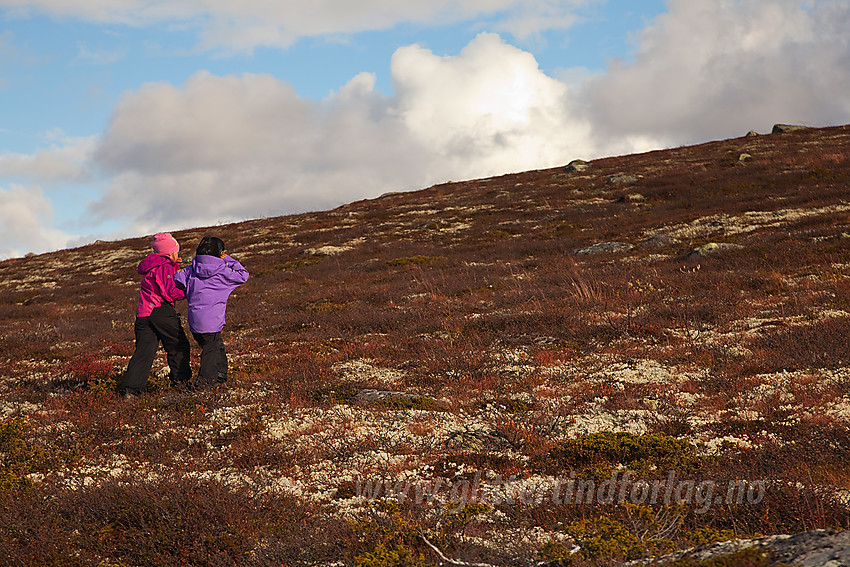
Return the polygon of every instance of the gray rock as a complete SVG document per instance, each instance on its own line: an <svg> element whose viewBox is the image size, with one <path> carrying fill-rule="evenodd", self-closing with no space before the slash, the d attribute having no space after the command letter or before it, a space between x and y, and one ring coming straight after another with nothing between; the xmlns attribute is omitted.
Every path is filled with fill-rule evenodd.
<svg viewBox="0 0 850 567"><path fill-rule="evenodd" d="M359 391L356 397L357 401L363 403L371 403L389 400L405 400L414 403L425 401L437 403L432 398L428 398L424 396L404 392L373 389L364 389Z"/></svg>
<svg viewBox="0 0 850 567"><path fill-rule="evenodd" d="M698 247L692 250L689 255L692 256L706 256L729 251L742 249L744 246L732 243L714 243L712 242Z"/></svg>
<svg viewBox="0 0 850 567"><path fill-rule="evenodd" d="M648 565L661 566L684 560L689 560L694 562L705 561L730 555L746 549L761 549L771 553L773 561L803 567L841 567L850 565L850 531L837 532L824 530L815 530L792 535L778 535L746 540L732 540L680 551L653 559L626 563L625 566Z"/></svg>
<svg viewBox="0 0 850 567"><path fill-rule="evenodd" d="M645 196L639 193L632 193L623 196L619 201L629 203L636 204L645 202L646 200Z"/></svg>
<svg viewBox="0 0 850 567"><path fill-rule="evenodd" d="M746 135L746 137L753 137L758 136L760 135L756 132L752 130L750 130Z"/></svg>
<svg viewBox="0 0 850 567"><path fill-rule="evenodd" d="M644 240L641 244L642 247L653 248L661 248L672 247L680 244L680 240L668 235L657 235Z"/></svg>
<svg viewBox="0 0 850 567"><path fill-rule="evenodd" d="M578 159L570 161L564 169L564 172L568 173L581 172L585 171L590 168L590 164L588 162Z"/></svg>
<svg viewBox="0 0 850 567"><path fill-rule="evenodd" d="M575 250L575 253L581 255L588 255L602 253L613 253L630 251L634 248L633 244L621 242L604 242L600 243L597 243L590 246Z"/></svg>
<svg viewBox="0 0 850 567"><path fill-rule="evenodd" d="M808 129L808 127L801 125L779 124L775 124L772 129L772 133L784 133L802 130Z"/></svg>
<svg viewBox="0 0 850 567"><path fill-rule="evenodd" d="M637 182L639 178L635 176L623 173L618 173L607 178L606 183L610 184L623 185L629 185Z"/></svg>
<svg viewBox="0 0 850 567"><path fill-rule="evenodd" d="M823 530L802 533L779 540L769 545L769 549L775 554L778 560L804 567L829 566L837 567L850 565L850 531L836 533Z"/></svg>
<svg viewBox="0 0 850 567"><path fill-rule="evenodd" d="M452 450L459 451L475 452L504 450L511 447L512 444L499 433L485 428L478 428L472 429L467 427L466 429L449 434L444 443L447 448Z"/></svg>

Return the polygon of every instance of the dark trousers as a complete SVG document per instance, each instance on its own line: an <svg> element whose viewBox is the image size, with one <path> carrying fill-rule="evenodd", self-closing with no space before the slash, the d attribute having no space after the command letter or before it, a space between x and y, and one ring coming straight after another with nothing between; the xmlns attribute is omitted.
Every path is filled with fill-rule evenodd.
<svg viewBox="0 0 850 567"><path fill-rule="evenodd" d="M187 384L191 378L190 357L190 344L182 326L180 317L172 305L166 303L154 309L149 317L136 317L134 329L135 333L135 350L119 386L119 393L139 394L145 390L152 365L160 342L165 349L170 372L169 377L172 385Z"/></svg>
<svg viewBox="0 0 850 567"><path fill-rule="evenodd" d="M193 336L202 350L201 355L199 373L196 382L196 386L201 388L219 383L223 383L227 381L228 366L228 362L224 344L221 337L221 332L214 333L193 333Z"/></svg>

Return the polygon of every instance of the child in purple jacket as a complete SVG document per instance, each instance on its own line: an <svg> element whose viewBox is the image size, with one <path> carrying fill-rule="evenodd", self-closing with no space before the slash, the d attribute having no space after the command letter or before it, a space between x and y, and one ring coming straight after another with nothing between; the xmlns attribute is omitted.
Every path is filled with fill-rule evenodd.
<svg viewBox="0 0 850 567"><path fill-rule="evenodd" d="M142 278L134 328L135 340L135 351L119 384L118 391L120 395L139 395L146 389L148 378L160 341L166 350L172 387L186 386L191 378L190 359L190 345L182 326L179 315L174 308L174 302L185 298L184 291L176 287L173 278L180 266L179 245L170 233L159 233L154 236L151 246L154 251L141 261L137 270Z"/></svg>
<svg viewBox="0 0 850 567"><path fill-rule="evenodd" d="M249 274L241 264L226 254L224 242L219 238L211 236L204 236L199 245L191 265L178 272L174 277L175 284L185 292L188 302L188 317L190 329L195 339L202 349L200 368L195 387L202 388L218 383L224 383L227 379L227 358L225 348L221 338L221 332L225 324L225 314L228 297L237 287L248 280Z"/></svg>

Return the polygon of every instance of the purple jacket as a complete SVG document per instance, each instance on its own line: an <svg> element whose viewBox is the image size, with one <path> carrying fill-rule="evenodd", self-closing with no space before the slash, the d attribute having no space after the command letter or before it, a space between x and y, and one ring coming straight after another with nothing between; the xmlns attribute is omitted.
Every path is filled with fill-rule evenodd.
<svg viewBox="0 0 850 567"><path fill-rule="evenodd" d="M194 256L191 265L176 273L174 280L177 286L185 290L188 301L188 321L192 333L211 333L220 332L225 324L225 314L228 297L232 291L248 280L249 274L241 264L229 256L223 258L207 255Z"/></svg>
<svg viewBox="0 0 850 567"><path fill-rule="evenodd" d="M176 287L173 277L179 268L179 264L160 254L151 253L140 262L137 271L143 276L140 288L140 297L137 307L137 317L149 317L154 309L165 303L173 304L175 301L186 298L184 291Z"/></svg>

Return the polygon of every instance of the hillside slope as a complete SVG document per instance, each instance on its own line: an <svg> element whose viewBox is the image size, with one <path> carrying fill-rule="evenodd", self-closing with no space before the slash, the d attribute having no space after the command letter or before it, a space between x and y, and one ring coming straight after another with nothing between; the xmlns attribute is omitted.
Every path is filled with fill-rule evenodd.
<svg viewBox="0 0 850 567"><path fill-rule="evenodd" d="M441 562L429 542L456 560L522 565L541 560L577 564L608 564L735 537L850 528L850 126L735 139L429 188L350 204L337 209L174 233L188 258L203 234L216 234L252 274L230 299L225 337L232 375L226 389L189 393L168 390L161 353L147 395L126 401L115 396L114 385L133 351L133 319L138 290L137 264L149 251L149 237L89 246L0 263L0 555L24 565L275 565L284 564L409 565Z"/></svg>

